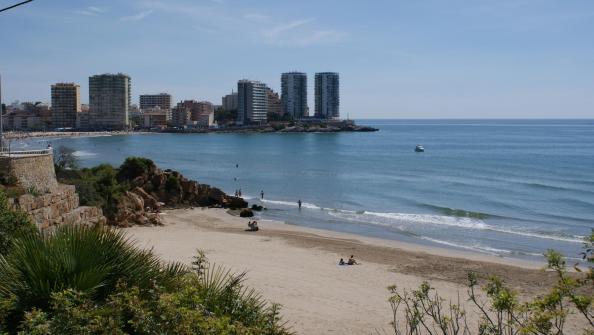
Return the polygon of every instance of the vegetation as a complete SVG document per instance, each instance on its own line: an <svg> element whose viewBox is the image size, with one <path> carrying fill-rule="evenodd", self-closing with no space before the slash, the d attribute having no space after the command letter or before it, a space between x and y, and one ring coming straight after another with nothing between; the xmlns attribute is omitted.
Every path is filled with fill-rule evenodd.
<svg viewBox="0 0 594 335"><path fill-rule="evenodd" d="M68 147L60 146L57 151L56 155L54 157L54 161L55 167L57 171L70 170L78 168L79 164L78 160L74 154L75 150Z"/></svg>
<svg viewBox="0 0 594 335"><path fill-rule="evenodd" d="M64 226L47 236L35 231L12 234L13 249L7 254L0 256L0 333L51 334L290 334L278 316L278 305L267 305L261 297L243 286L244 274L235 275L222 268L208 265L203 253L198 254L199 265L192 270L178 264L163 264L151 252L138 249L120 232L100 227Z"/></svg>
<svg viewBox="0 0 594 335"><path fill-rule="evenodd" d="M156 170L156 166L152 160L146 158L138 157L128 157L120 167L117 174L117 181L130 181L140 176L148 174Z"/></svg>
<svg viewBox="0 0 594 335"><path fill-rule="evenodd" d="M271 112L267 113L267 119L269 122L280 121L294 121L293 116L287 113L282 114L274 113L269 113Z"/></svg>
<svg viewBox="0 0 594 335"><path fill-rule="evenodd" d="M221 107L222 108L217 108L214 113L214 116L215 120L218 124L222 124L235 123L235 122L237 118L237 110L231 110L229 111L225 110Z"/></svg>
<svg viewBox="0 0 594 335"><path fill-rule="evenodd" d="M522 302L517 293L505 285L503 281L496 277L489 277L482 289L487 298L482 299L478 293L480 277L474 273L468 274L468 300L480 316L477 328L469 327L467 320L467 314L460 301L446 301L425 281L416 291L399 291L396 286L389 287L391 294L389 301L393 312L393 329L395 334L434 334L453 335L458 334L499 335L532 334L536 335L563 334L570 313L576 313L584 319L587 329L584 329L584 334L594 334L594 292L594 230L586 241L583 255L583 259L589 263L586 272L576 266L579 275L573 277L568 274L565 259L557 252L550 250L546 253L548 264L545 270L554 271L558 277L557 284L548 291L528 301Z"/></svg>
<svg viewBox="0 0 594 335"><path fill-rule="evenodd" d="M84 206L96 206L101 207L105 216L112 218L118 213L118 201L124 193L130 189L130 181L136 177L144 173L156 168L153 162L149 159L134 157L130 157L117 169L107 164L103 164L92 168L74 169L64 169L56 164L56 174L59 181L66 184L75 185L80 199L80 204Z"/></svg>

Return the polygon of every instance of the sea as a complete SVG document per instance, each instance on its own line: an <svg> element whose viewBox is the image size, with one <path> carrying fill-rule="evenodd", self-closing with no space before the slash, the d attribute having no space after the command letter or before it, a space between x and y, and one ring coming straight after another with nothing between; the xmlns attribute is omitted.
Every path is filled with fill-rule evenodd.
<svg viewBox="0 0 594 335"><path fill-rule="evenodd" d="M541 260L548 249L560 251L570 259L579 260L584 238L594 229L594 120L357 120L357 124L375 127L380 131L369 133L342 133L244 134L234 133L130 135L51 139L54 148L65 146L73 149L82 166L88 167L103 163L119 166L130 155L150 158L161 168L178 170L186 177L218 187L232 195L238 189L250 204L261 204L267 209L258 214L260 220L277 220L293 225L312 227L367 236L514 258ZM12 144L16 146L45 146L47 140L35 139ZM425 152L419 153L414 150L417 143L425 146Z"/></svg>

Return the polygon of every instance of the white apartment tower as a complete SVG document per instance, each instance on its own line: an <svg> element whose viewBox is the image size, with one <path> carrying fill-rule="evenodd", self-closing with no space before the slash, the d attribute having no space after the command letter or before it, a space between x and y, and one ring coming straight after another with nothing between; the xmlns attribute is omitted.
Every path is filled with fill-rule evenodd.
<svg viewBox="0 0 594 335"><path fill-rule="evenodd" d="M89 119L90 127L94 129L113 130L122 130L127 128L129 124L129 120L128 116L130 107L131 97L131 78L127 75L121 74L108 74L96 75L89 78L89 98L90 112Z"/></svg>
<svg viewBox="0 0 594 335"><path fill-rule="evenodd" d="M238 83L238 105L237 124L242 125L252 123L265 123L267 120L268 105L267 88L266 84L258 81L244 80L240 80Z"/></svg>

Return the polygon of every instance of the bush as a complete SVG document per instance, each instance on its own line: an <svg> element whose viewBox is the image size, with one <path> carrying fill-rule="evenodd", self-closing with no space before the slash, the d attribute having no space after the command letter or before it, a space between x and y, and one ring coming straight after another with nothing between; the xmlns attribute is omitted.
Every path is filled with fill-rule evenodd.
<svg viewBox="0 0 594 335"><path fill-rule="evenodd" d="M177 190L181 187L180 180L178 177L172 174L169 174L165 183L165 189L167 192L171 192Z"/></svg>
<svg viewBox="0 0 594 335"><path fill-rule="evenodd" d="M156 168L156 167L153 161L149 159L140 157L128 157L120 167L117 176L118 181L130 181L139 176L148 174L153 172Z"/></svg>
<svg viewBox="0 0 594 335"><path fill-rule="evenodd" d="M124 235L122 231L84 226L62 226L53 234L46 236L36 231L15 238L12 249L9 254L0 259L0 299L5 300L14 297L15 303L9 314L13 317L20 318L24 312L36 308L44 310L48 308L52 294L68 289L84 293L95 302L105 301L106 297L115 291L118 282L132 283L142 288L149 288L155 283L169 286L184 270L179 264L164 266L152 253L135 248Z"/></svg>
<svg viewBox="0 0 594 335"><path fill-rule="evenodd" d="M259 295L243 286L244 274L235 275L220 267L207 265L204 254L199 252L196 262L195 272L189 272L184 267L177 265L165 266L149 252L137 249L119 232L96 228L71 226L66 228L60 228L55 234L45 237L40 234L30 235L18 239L15 248L7 258L0 258L0 333L6 332L15 333L20 330L27 334L252 334L284 335L289 333L279 317L279 306L267 304Z"/></svg>
<svg viewBox="0 0 594 335"><path fill-rule="evenodd" d="M480 299L477 293L479 286L479 276L473 272L468 274L468 299L480 317L476 330L468 326L466 319L467 312L463 309L459 301L445 301L426 281L415 291L399 291L396 286L389 287L391 295L389 300L393 314L393 327L395 334L477 334L481 335L500 334L555 334L562 335L570 311L576 311L584 318L587 329L584 329L584 334L594 334L594 297L593 292L594 278L593 259L594 247L594 230L586 241L583 257L590 265L585 273L578 269L581 276L568 276L565 260L560 253L550 250L545 255L548 261L547 269L556 272L558 279L557 284L549 290L527 302L520 302L516 293L496 276L489 277L482 288L486 295L486 300Z"/></svg>

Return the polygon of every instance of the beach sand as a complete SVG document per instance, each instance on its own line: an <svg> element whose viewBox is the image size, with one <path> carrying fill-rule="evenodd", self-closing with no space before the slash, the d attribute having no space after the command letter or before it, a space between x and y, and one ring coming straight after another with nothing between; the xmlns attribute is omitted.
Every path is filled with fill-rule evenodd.
<svg viewBox="0 0 594 335"><path fill-rule="evenodd" d="M126 230L141 247L152 248L157 255L168 261L177 261L189 264L197 248L205 251L210 262L228 267L237 272L247 271L247 284L261 293L266 299L283 305L282 315L297 334L370 334L378 330L388 332L392 314L387 300L389 296L387 286L395 284L402 289L415 289L426 279L444 298L465 301L467 272L471 270L483 274L497 274L522 295L533 295L554 283L554 275L541 270L544 264L446 250L302 227L270 221L259 222L260 232L245 232L247 219L231 216L223 209L183 209L163 212L164 227L133 227ZM352 254L363 264L356 266L337 266L339 258L347 258ZM469 324L476 329L477 314L469 311Z"/></svg>

